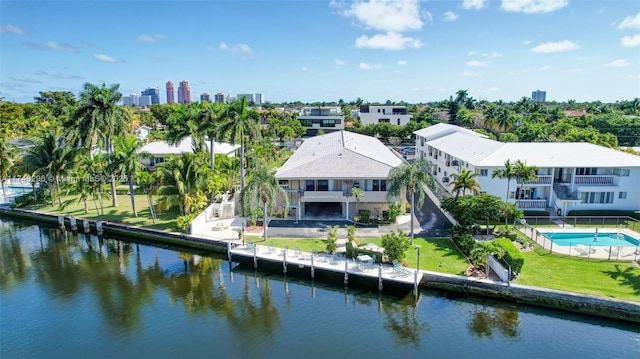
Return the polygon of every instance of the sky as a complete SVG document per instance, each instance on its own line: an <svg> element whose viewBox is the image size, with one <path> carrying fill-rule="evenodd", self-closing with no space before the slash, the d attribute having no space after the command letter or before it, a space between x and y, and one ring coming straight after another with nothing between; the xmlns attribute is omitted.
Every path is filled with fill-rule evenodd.
<svg viewBox="0 0 640 359"><path fill-rule="evenodd" d="M266 101L277 103L299 101L306 102L353 101L360 98L367 102L404 101L411 103L442 101L462 90L478 100L515 102L537 90L546 91L548 101L600 101L608 103L640 97L640 0L513 0L365 1L208 0L192 1L144 0L124 1L0 0L0 97L7 101L30 102L41 91L69 91L78 95L84 83L118 85L123 95L138 94L148 87L160 87L161 103L166 103L165 82L189 81L196 102L202 93L263 93Z"/></svg>

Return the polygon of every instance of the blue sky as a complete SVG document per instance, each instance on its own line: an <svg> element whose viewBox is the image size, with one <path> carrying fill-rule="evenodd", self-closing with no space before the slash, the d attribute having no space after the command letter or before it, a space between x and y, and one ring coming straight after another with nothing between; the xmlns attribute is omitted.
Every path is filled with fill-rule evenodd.
<svg viewBox="0 0 640 359"><path fill-rule="evenodd" d="M640 2L636 0L592 1L560 0L354 1L278 1L274 0L236 1L58 1L0 0L0 96L9 101L32 102L39 91L71 91L77 95L85 82L113 84L118 83L123 94L138 93L148 87L160 87L161 103L166 101L165 82L189 80L195 101L203 93L264 93L267 101L275 102L352 101L359 97L368 102L398 101L417 102L441 101L463 89L476 99L515 101L537 89L547 91L547 100L612 102L640 97Z"/></svg>

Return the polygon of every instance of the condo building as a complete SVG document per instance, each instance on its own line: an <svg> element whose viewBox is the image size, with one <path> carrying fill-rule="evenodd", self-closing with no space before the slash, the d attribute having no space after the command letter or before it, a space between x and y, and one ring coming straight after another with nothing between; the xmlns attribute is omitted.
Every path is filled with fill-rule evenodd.
<svg viewBox="0 0 640 359"><path fill-rule="evenodd" d="M167 103L173 103L175 102L174 95L174 86L172 82L170 81L169 80L166 84L166 91Z"/></svg>
<svg viewBox="0 0 640 359"><path fill-rule="evenodd" d="M188 81L182 81L179 83L178 94L178 103L183 104L188 104L192 102L192 95L190 85Z"/></svg>

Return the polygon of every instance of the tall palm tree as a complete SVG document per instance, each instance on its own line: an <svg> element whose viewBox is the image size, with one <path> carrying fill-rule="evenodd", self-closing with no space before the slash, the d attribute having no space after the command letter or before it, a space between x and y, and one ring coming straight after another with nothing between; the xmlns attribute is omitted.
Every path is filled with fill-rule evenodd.
<svg viewBox="0 0 640 359"><path fill-rule="evenodd" d="M137 181L138 187L142 189L145 194L147 198L148 203L151 217L154 224L156 223L156 219L155 212L151 195L153 188L155 184L155 177L151 173L146 171L143 171L138 174Z"/></svg>
<svg viewBox="0 0 640 359"><path fill-rule="evenodd" d="M59 136L54 130L47 133L41 138L35 146L28 148L21 165L23 173L30 174L33 178L37 178L48 185L51 198L51 205L54 206L55 194L54 188L60 193L60 177L68 173L74 165L77 151L66 143L65 139ZM62 205L61 199L58 198L59 204Z"/></svg>
<svg viewBox="0 0 640 359"><path fill-rule="evenodd" d="M202 157L197 154L191 153L183 153L182 155L172 158L168 161L159 165L156 172L163 184L156 189L155 193L161 195L158 204L159 210L164 210L178 205L181 215L187 215L191 213L193 209L197 209L207 202L202 192L205 182L205 177L202 171L207 169L203 165Z"/></svg>
<svg viewBox="0 0 640 359"><path fill-rule="evenodd" d="M517 160L514 169L515 177L519 184L519 193L522 193L522 189L527 182L536 180L538 178L536 172L540 169L536 166L527 166L526 163L520 160Z"/></svg>
<svg viewBox="0 0 640 359"><path fill-rule="evenodd" d="M136 173L143 171L147 168L140 161L141 158L150 158L152 155L139 149L144 145L136 136L120 136L115 138L115 150L113 154L113 161L121 171L120 172L127 177L127 182L129 187L129 191L132 209L135 217L138 217L135 203L134 186Z"/></svg>
<svg viewBox="0 0 640 359"><path fill-rule="evenodd" d="M505 202L508 202L509 198L510 185L510 181L516 177L515 169L510 160L504 161L504 169L495 169L492 173L492 178L507 179L507 192L505 198Z"/></svg>
<svg viewBox="0 0 640 359"><path fill-rule="evenodd" d="M435 188L435 181L428 175L430 164L426 159L419 159L412 163L405 163L392 169L387 180L387 200L390 201L404 192L410 196L411 224L411 231L410 235L412 243L414 238L414 222L413 218L415 214L415 208L416 202L414 197L418 194L417 206L422 206L426 192L426 187Z"/></svg>
<svg viewBox="0 0 640 359"><path fill-rule="evenodd" d="M111 154L112 150L112 141L114 137L125 133L130 118L129 113L117 104L122 98L122 94L119 91L119 84L114 84L108 87L103 83L100 87L86 82L83 90L80 95L78 106L72 118L74 123L71 128L73 128L72 137L77 139L80 145L88 149L91 159L93 146L98 143L102 143L106 150L107 154ZM115 176L110 176L111 191L112 196L113 206L117 208L117 197L115 191Z"/></svg>
<svg viewBox="0 0 640 359"><path fill-rule="evenodd" d="M11 175L12 170L14 165L14 151L7 142L4 137L0 137L0 184L2 191L3 195L6 196L5 186L5 182Z"/></svg>
<svg viewBox="0 0 640 359"><path fill-rule="evenodd" d="M450 182L453 186L453 190L456 194L456 199L459 195L461 190L464 197L467 189L477 194L479 194L480 190L480 185L475 178L479 174L475 172L468 169L462 169L461 173L455 173L450 176L454 179Z"/></svg>
<svg viewBox="0 0 640 359"><path fill-rule="evenodd" d="M240 200L243 208L243 212L248 213L250 208L257 202L261 202L263 206L263 237L266 242L267 238L267 217L269 209L273 210L276 206L277 202L277 197L281 196L284 202L285 217L287 216L288 204L288 197L284 189L279 185L278 181L275 177L275 171L269 169L265 163L261 162L256 164L250 175L246 186L241 193Z"/></svg>
<svg viewBox="0 0 640 359"><path fill-rule="evenodd" d="M240 189L242 192L245 182L244 173L245 142L247 137L251 139L257 139L260 135L259 127L259 122L255 113L247 108L246 96L228 105L223 111L221 115L222 122L219 129L220 136L224 138L228 138L231 143L240 143Z"/></svg>

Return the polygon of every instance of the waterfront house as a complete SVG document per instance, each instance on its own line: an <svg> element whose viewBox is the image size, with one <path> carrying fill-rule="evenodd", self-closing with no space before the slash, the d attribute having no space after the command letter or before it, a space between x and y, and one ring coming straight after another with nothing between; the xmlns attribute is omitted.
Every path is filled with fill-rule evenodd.
<svg viewBox="0 0 640 359"><path fill-rule="evenodd" d="M168 157L183 154L181 153L193 152L193 145L191 137L187 137L175 145L171 145L166 141L155 141L144 145L139 151L148 153L153 157L149 158L141 159L141 162L146 165L150 169L154 169L155 165L166 161ZM227 143L214 142L214 150L215 154L223 154L229 157L234 157L238 152L241 146ZM208 140L206 143L207 147L211 146Z"/></svg>
<svg viewBox="0 0 640 359"><path fill-rule="evenodd" d="M306 139L292 156L276 171L276 177L289 196L290 213L298 219L313 218L350 219L357 215L355 210L357 205L359 210L368 209L372 216L380 216L383 210L388 209L387 197L387 179L391 170L404 162L398 154L384 145L377 138L345 131L338 131ZM352 188L360 188L365 194L356 199L352 194Z"/></svg>
<svg viewBox="0 0 640 359"><path fill-rule="evenodd" d="M340 107L336 106L318 106L314 107L304 107L301 109L297 118L306 130L306 136L315 136L320 129L327 133L330 132L339 131L344 129L344 119L345 117Z"/></svg>
<svg viewBox="0 0 640 359"><path fill-rule="evenodd" d="M409 123L412 116L407 113L407 106L399 105L361 105L359 109L358 117L362 125L365 125L381 123L389 123L403 126Z"/></svg>
<svg viewBox="0 0 640 359"><path fill-rule="evenodd" d="M509 202L514 202L522 210L548 210L559 215L567 215L570 210L640 210L640 157L612 149L588 143L505 143L492 140L481 134L456 126L442 123L413 132L416 136L416 158L426 158L431 164L431 173L437 182L452 193L451 175L464 169L468 169L478 173L476 179L481 186L481 191L497 196ZM513 163L519 160L530 166L538 166L537 179L523 184L511 179L510 192L506 193L508 179L492 178L492 172L497 169L502 169L507 159Z"/></svg>

